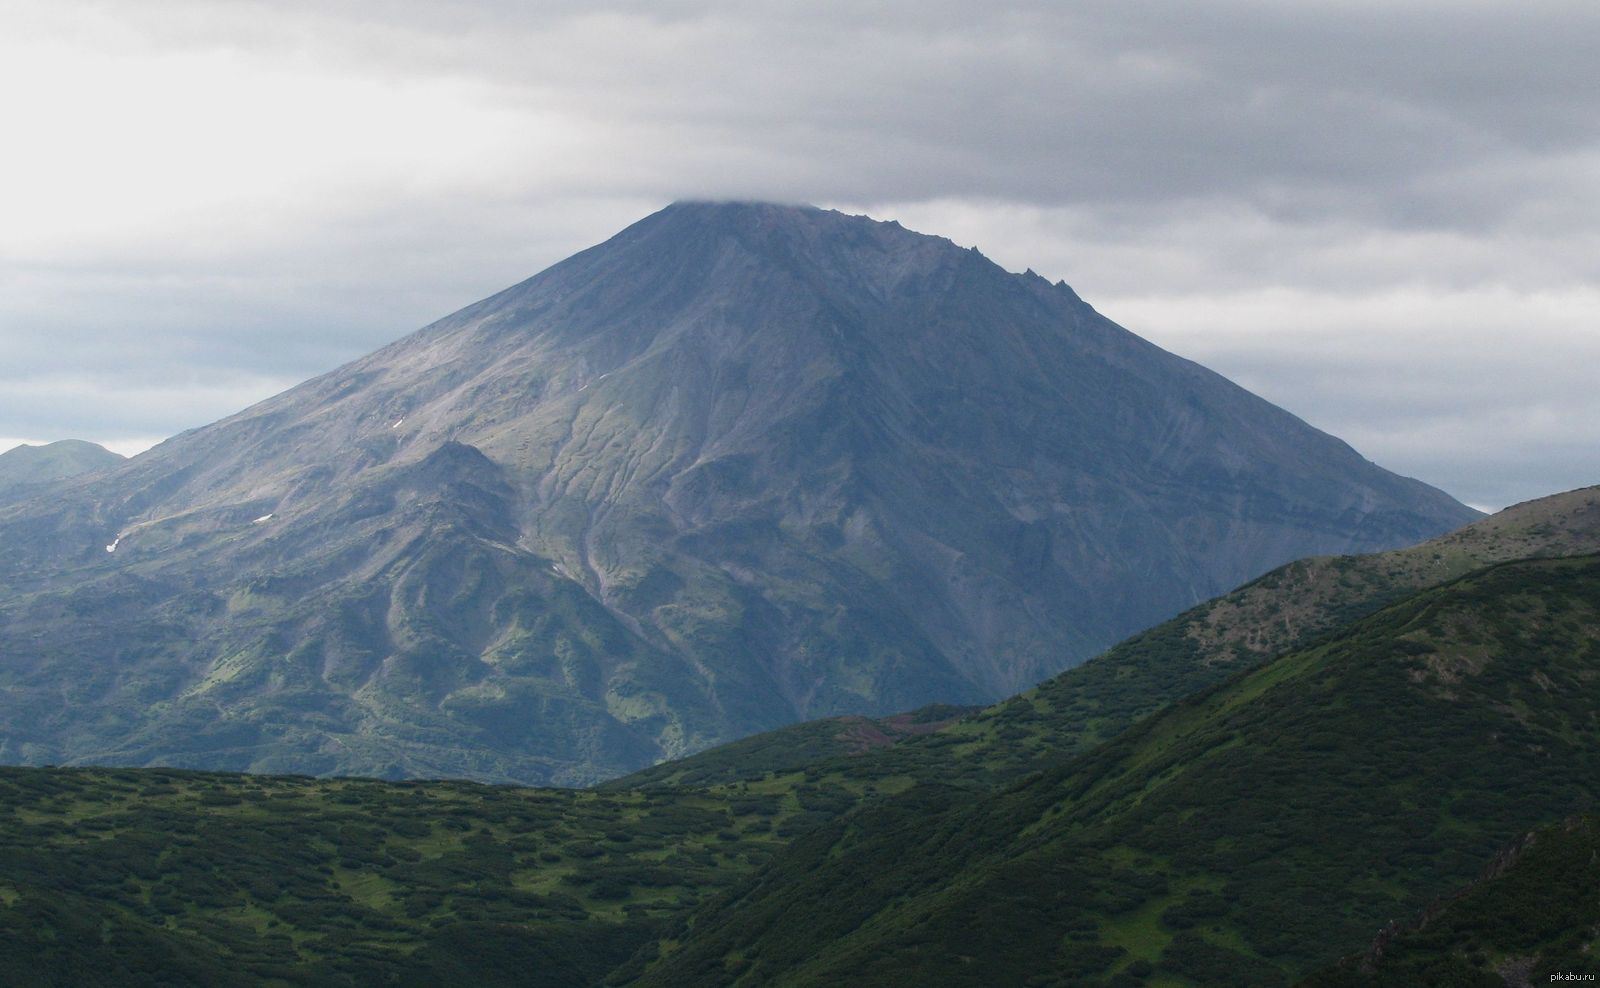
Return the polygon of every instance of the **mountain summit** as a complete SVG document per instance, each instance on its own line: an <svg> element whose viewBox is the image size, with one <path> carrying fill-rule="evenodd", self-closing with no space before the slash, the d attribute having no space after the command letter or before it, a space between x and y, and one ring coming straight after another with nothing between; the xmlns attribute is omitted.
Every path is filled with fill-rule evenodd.
<svg viewBox="0 0 1600 988"><path fill-rule="evenodd" d="M1439 491L1379 469L1337 439L1101 317L1063 284L1006 272L974 250L873 220L813 208L744 203L677 203L533 277L352 363L219 422L174 438L115 470L0 511L0 759L31 762L85 761L581 783L805 717L995 699L1081 660L1130 633L1299 555L1377 550L1429 538L1477 516Z"/></svg>

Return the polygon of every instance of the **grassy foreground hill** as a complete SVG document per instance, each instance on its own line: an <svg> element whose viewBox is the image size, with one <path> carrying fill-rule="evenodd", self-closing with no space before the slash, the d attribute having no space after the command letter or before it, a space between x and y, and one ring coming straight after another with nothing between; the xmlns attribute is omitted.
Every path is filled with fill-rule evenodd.
<svg viewBox="0 0 1600 988"><path fill-rule="evenodd" d="M1470 878L1497 847L1529 827L1596 804L1600 775L1600 557L1507 563L1407 598L1314 645L1291 652L1148 718L1112 741L985 799L948 786L922 785L805 836L741 887L697 914L676 938L682 942L641 980L647 985L1279 984L1366 944L1376 929Z"/></svg>

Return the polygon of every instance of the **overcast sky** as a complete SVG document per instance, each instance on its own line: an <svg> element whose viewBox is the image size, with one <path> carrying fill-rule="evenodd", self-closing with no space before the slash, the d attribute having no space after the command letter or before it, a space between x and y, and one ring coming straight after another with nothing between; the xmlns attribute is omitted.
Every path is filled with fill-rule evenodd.
<svg viewBox="0 0 1600 988"><path fill-rule="evenodd" d="M1210 0L1206 2L592 2L0 1L0 446L76 436L131 452L320 373L543 268L679 197L773 198L863 212L977 247L1006 267L1065 279L1099 310L1141 335L1221 372L1389 466L1487 508L1600 480L1600 3L1527 0Z"/></svg>

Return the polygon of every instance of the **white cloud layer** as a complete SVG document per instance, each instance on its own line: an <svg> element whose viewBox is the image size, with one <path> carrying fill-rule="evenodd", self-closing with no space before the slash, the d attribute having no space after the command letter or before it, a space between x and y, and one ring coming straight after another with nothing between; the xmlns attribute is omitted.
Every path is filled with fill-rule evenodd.
<svg viewBox="0 0 1600 988"><path fill-rule="evenodd" d="M0 0L0 433L133 444L203 423L345 360L535 271L676 197L757 197L838 205L974 244L1007 266L1064 278L1102 311L1152 340L1209 365L1347 440L1377 461L1490 507L1600 479L1600 412L1591 369L1600 365L1599 104L1592 97L1592 52L1600 47L1600 7L1578 2L1252 0L1054 3L541 2L257 3L220 0Z"/></svg>

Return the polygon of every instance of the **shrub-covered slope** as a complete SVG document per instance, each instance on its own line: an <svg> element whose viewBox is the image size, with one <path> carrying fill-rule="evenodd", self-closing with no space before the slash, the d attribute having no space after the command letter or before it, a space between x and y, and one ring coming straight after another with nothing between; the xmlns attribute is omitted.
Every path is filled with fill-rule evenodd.
<svg viewBox="0 0 1600 988"><path fill-rule="evenodd" d="M408 784L150 770L0 769L0 985L28 985L491 984L591 986L657 933L660 923L745 874L788 837L797 804L755 794L602 794L440 782Z"/></svg>
<svg viewBox="0 0 1600 988"><path fill-rule="evenodd" d="M1387 927L1365 952L1302 982L1302 988L1509 988L1565 982L1559 975L1595 975L1600 944L1600 818L1590 814L1535 830L1500 851L1479 881L1431 905L1418 919Z"/></svg>
<svg viewBox="0 0 1600 988"><path fill-rule="evenodd" d="M826 985L1142 983L1282 984L1368 942L1375 929L1469 879L1496 848L1527 828L1594 804L1600 782L1600 558L1504 564L1400 601L1312 647L1296 650L1143 721L1108 744L993 796L924 785L806 836L736 891L698 913L643 984Z"/></svg>

